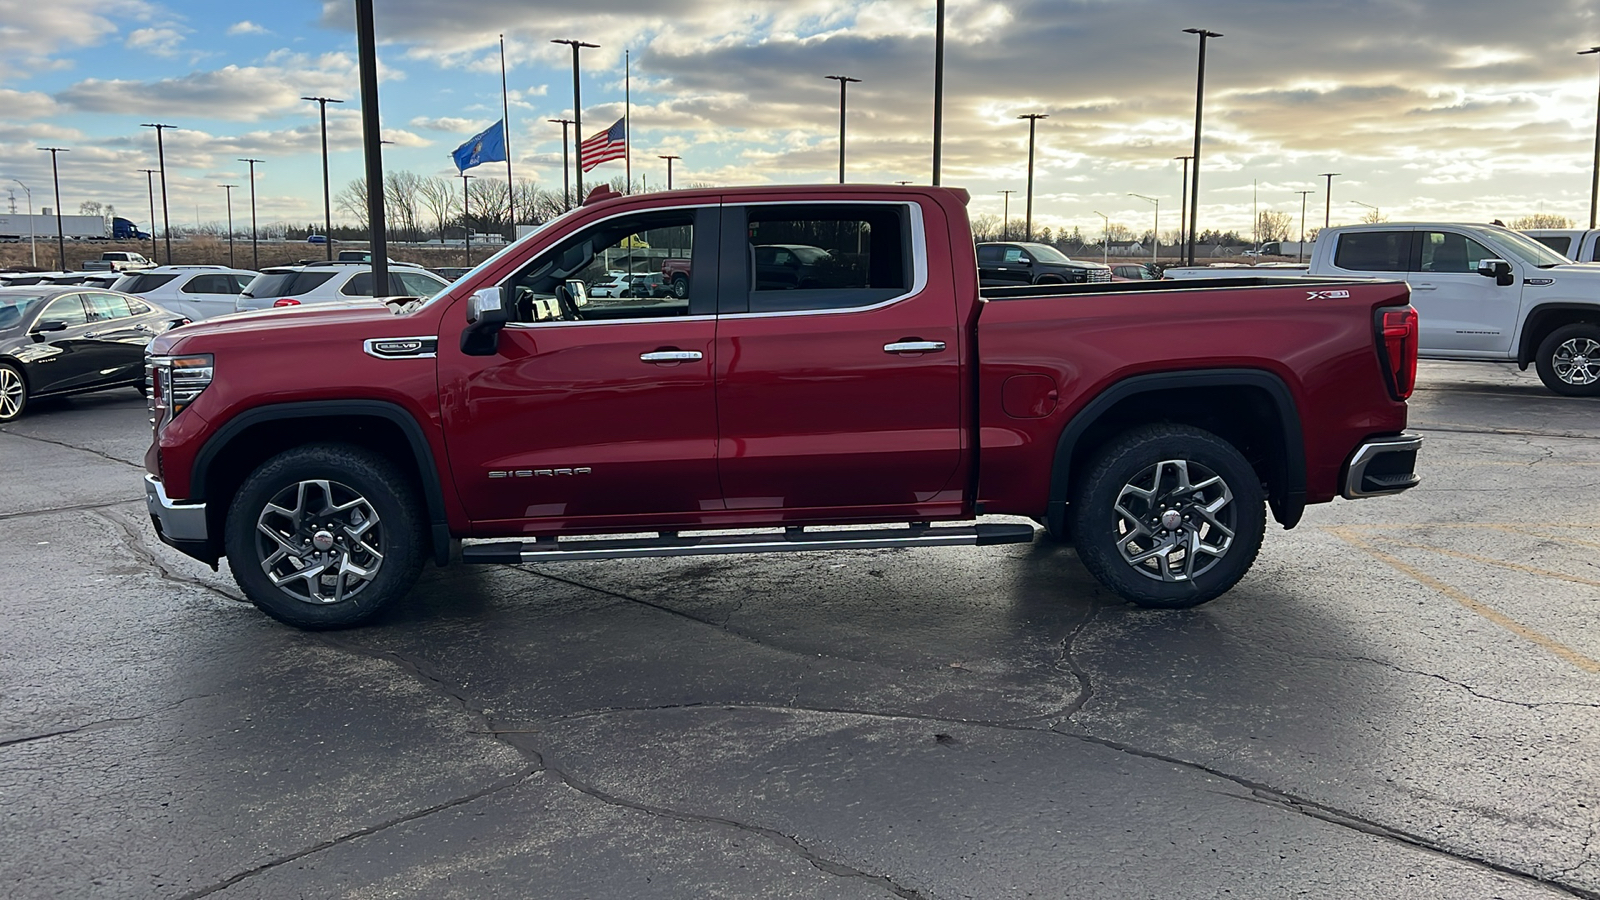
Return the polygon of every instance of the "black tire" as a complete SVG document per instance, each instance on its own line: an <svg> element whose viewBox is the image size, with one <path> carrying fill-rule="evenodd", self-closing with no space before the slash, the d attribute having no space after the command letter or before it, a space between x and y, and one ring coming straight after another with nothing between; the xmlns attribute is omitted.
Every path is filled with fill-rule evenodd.
<svg viewBox="0 0 1600 900"><path fill-rule="evenodd" d="M678 275L674 277L672 284L672 294L675 299L687 299L689 292L689 281L687 277L683 275Z"/></svg>
<svg viewBox="0 0 1600 900"><path fill-rule="evenodd" d="M262 463L237 490L226 514L224 544L232 575L249 600L274 619L309 631L360 625L412 588L424 562L426 536L424 518L415 487L392 463L367 450L343 444L312 444L286 450ZM285 555L288 547L304 548L306 558ZM321 568L337 563L340 570L330 578ZM264 571L269 563L279 574L279 584ZM257 526L265 526L279 537L270 537Z"/></svg>
<svg viewBox="0 0 1600 900"><path fill-rule="evenodd" d="M26 410L29 398L26 380L18 367L9 363L0 363L0 423L10 422L21 416Z"/></svg>
<svg viewBox="0 0 1600 900"><path fill-rule="evenodd" d="M1257 557L1265 528L1264 496L1258 475L1236 449L1218 436L1194 427L1165 424L1136 427L1113 440L1097 454L1077 488L1068 512L1071 531L1081 561L1102 584L1124 599L1144 607L1170 609L1193 607L1223 594L1241 579ZM1136 519L1144 533L1128 527Z"/></svg>
<svg viewBox="0 0 1600 900"><path fill-rule="evenodd" d="M1553 392L1565 396L1600 396L1600 325L1589 323L1575 323L1555 329L1541 341L1535 355L1536 372L1546 387Z"/></svg>

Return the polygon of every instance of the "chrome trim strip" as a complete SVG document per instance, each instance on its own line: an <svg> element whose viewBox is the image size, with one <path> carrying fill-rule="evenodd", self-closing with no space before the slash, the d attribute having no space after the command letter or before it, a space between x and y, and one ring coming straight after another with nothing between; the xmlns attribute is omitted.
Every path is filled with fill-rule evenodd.
<svg viewBox="0 0 1600 900"><path fill-rule="evenodd" d="M1376 491L1362 491L1361 486L1367 469L1377 458L1390 453L1419 451L1424 439L1418 434L1407 432L1398 436L1369 441L1360 446L1349 462L1342 495L1346 499L1355 499L1396 494L1415 486L1416 481L1396 489Z"/></svg>
<svg viewBox="0 0 1600 900"><path fill-rule="evenodd" d="M366 339L363 343L363 350L367 355L386 360L407 359L436 358L438 339L436 335L410 336ZM399 342L418 341L422 347L416 352L386 353L377 350L376 345L380 343Z"/></svg>
<svg viewBox="0 0 1600 900"><path fill-rule="evenodd" d="M647 323L715 321L717 317L713 315L701 315L699 316L671 316L592 320L584 321L555 321L530 323L516 322L507 322L503 327L509 329L529 330L559 327L573 327Z"/></svg>
<svg viewBox="0 0 1600 900"><path fill-rule="evenodd" d="M168 539L182 541L203 541L208 539L206 509L206 503L182 503L171 500L166 494L163 483L153 475L146 474L145 481L147 508L151 516L158 521L162 535Z"/></svg>

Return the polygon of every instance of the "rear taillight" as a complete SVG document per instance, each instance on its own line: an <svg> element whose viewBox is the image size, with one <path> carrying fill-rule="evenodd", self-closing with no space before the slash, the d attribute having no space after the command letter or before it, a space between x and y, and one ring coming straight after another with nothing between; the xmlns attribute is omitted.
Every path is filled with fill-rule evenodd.
<svg viewBox="0 0 1600 900"><path fill-rule="evenodd" d="M1391 394L1396 400L1407 400L1412 394L1415 387L1418 357L1419 329L1418 313L1413 306L1382 308L1378 311L1376 325L1384 370Z"/></svg>
<svg viewBox="0 0 1600 900"><path fill-rule="evenodd" d="M300 301L292 298L282 298L274 302L273 306L276 308L296 306L300 305Z"/></svg>

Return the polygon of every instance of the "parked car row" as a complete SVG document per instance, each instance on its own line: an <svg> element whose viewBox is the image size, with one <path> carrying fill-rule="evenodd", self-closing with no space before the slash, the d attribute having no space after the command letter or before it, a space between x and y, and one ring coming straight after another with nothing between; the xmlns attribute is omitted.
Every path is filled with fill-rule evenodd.
<svg viewBox="0 0 1600 900"><path fill-rule="evenodd" d="M0 288L0 424L20 417L32 399L143 384L145 348L155 336L190 322L186 317L143 299L107 290L43 284Z"/></svg>

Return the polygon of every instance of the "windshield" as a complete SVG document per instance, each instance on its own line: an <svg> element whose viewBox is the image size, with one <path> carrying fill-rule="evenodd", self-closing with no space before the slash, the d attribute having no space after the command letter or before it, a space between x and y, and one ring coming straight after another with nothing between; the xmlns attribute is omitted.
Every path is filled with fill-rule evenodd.
<svg viewBox="0 0 1600 900"><path fill-rule="evenodd" d="M0 294L0 331L7 331L19 328L30 318L32 313L45 298L41 295L29 294Z"/></svg>
<svg viewBox="0 0 1600 900"><path fill-rule="evenodd" d="M420 304L413 307L409 306L402 311L408 313L431 305L441 297L447 295L456 284L473 277L478 273L533 239L546 229L579 211L580 207L575 208L554 217L541 224L537 225L526 235L505 246L499 251L476 265Z"/></svg>
<svg viewBox="0 0 1600 900"><path fill-rule="evenodd" d="M1517 260L1527 265L1543 268L1552 266L1574 264L1573 260L1532 239L1527 236L1515 231L1495 229L1491 232Z"/></svg>
<svg viewBox="0 0 1600 900"><path fill-rule="evenodd" d="M1048 263L1067 263L1072 262L1069 258L1053 247L1045 244L1027 243L1020 246L1025 247L1035 260Z"/></svg>

